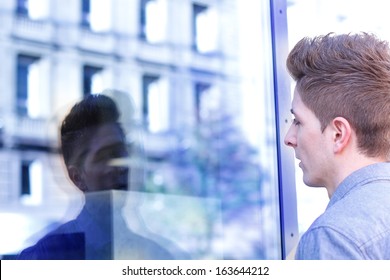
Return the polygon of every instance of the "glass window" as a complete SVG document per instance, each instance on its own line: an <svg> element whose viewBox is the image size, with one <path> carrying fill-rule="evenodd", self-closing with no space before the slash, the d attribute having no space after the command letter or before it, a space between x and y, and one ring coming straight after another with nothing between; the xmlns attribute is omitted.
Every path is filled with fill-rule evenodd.
<svg viewBox="0 0 390 280"><path fill-rule="evenodd" d="M140 37L143 39L147 38L146 37L147 16L147 6L150 1L153 1L151 0L141 0L140 3Z"/></svg>
<svg viewBox="0 0 390 280"><path fill-rule="evenodd" d="M143 87L143 117L144 123L148 131L153 133L162 132L166 131L169 126L169 97L168 92L167 81L162 78L158 76L154 75L145 74L142 79Z"/></svg>
<svg viewBox="0 0 390 280"><path fill-rule="evenodd" d="M90 14L91 10L90 5L90 0L82 0L81 13L81 24L83 27L90 28Z"/></svg>
<svg viewBox="0 0 390 280"><path fill-rule="evenodd" d="M90 26L93 31L98 32L105 32L109 30L110 31L112 18L111 17L111 2L113 1L107 0L91 0L90 7Z"/></svg>
<svg viewBox="0 0 390 280"><path fill-rule="evenodd" d="M17 56L17 64L16 105L16 110L19 116L28 116L33 117L37 116L39 109L39 104L36 103L39 96L39 84L40 80L39 57L24 55L21 54Z"/></svg>
<svg viewBox="0 0 390 280"><path fill-rule="evenodd" d="M81 25L95 32L103 32L108 31L111 27L111 0L82 0L81 11Z"/></svg>
<svg viewBox="0 0 390 280"><path fill-rule="evenodd" d="M31 41L32 32L27 25L20 25L19 40L14 40L13 28L6 31L13 35L0 45L0 56L6 63L0 63L0 82L4 87L4 104L0 106L0 118L4 120L4 144L1 148L0 160L12 162L9 169L0 164L0 172L9 178L8 189L3 191L0 209L0 223L6 225L1 234L13 242L0 242L0 254L27 259L35 257L69 259L280 259L284 257L284 227L282 199L295 201L293 194L282 195L278 142L279 138L275 81L279 81L274 63L279 54L273 43L285 33L275 34L271 14L283 16L271 1L166 0L106 1L89 0L77 2L56 1L55 13L49 14L47 28L57 36L48 36L42 44ZM39 114L39 121L17 117L21 115L38 116L34 108L38 101L44 102L47 114ZM14 64L18 69L15 87L7 82L14 74ZM41 58L23 54L5 55L16 50L29 54L42 54ZM5 102L14 102L16 94L16 110ZM95 34L84 30L85 26L91 31L105 31ZM93 49L85 40L93 42ZM24 233L13 236L12 232ZM103 19L102 11L108 14ZM295 210L290 208L292 217Z"/></svg>
<svg viewBox="0 0 390 280"><path fill-rule="evenodd" d="M197 82L196 84L195 82L195 102L196 118L198 122L202 122L201 121L204 116L203 111L202 111L204 107L207 103L207 93L210 88L210 84Z"/></svg>
<svg viewBox="0 0 390 280"><path fill-rule="evenodd" d="M166 14L167 8L167 0L142 0L140 4L140 37L151 43L156 43L161 42L165 39L166 33L165 35L166 30L167 20Z"/></svg>
<svg viewBox="0 0 390 280"><path fill-rule="evenodd" d="M103 88L102 83L103 83L102 78L103 80L102 74L103 68L101 67L92 66L88 65L84 65L83 70L83 90L84 96L91 94L97 93L102 91Z"/></svg>
<svg viewBox="0 0 390 280"><path fill-rule="evenodd" d="M17 0L16 5L16 11L17 15L22 16L26 16L34 20L38 20L47 18L49 11L49 1L47 0Z"/></svg>
<svg viewBox="0 0 390 280"><path fill-rule="evenodd" d="M16 9L16 13L19 15L28 16L28 0L17 0Z"/></svg>
<svg viewBox="0 0 390 280"><path fill-rule="evenodd" d="M30 173L30 168L31 162L29 161L23 161L21 165L21 195L30 195L31 193Z"/></svg>
<svg viewBox="0 0 390 280"><path fill-rule="evenodd" d="M194 88L195 86L195 104L196 118L198 123L205 122L203 121L208 121L213 118L214 115L219 111L218 106L220 102L221 94L217 86L208 83L202 82L196 82Z"/></svg>
<svg viewBox="0 0 390 280"><path fill-rule="evenodd" d="M193 4L193 32L194 48L201 53L205 53L215 51L217 47L218 30L217 13L215 9L204 5L197 4Z"/></svg>
<svg viewBox="0 0 390 280"><path fill-rule="evenodd" d="M29 17L32 19L37 19L35 20L43 19L47 19L49 12L49 0L28 0L28 5Z"/></svg>
<svg viewBox="0 0 390 280"><path fill-rule="evenodd" d="M42 163L38 160L22 160L21 163L21 200L23 204L30 205L39 205L42 201Z"/></svg>

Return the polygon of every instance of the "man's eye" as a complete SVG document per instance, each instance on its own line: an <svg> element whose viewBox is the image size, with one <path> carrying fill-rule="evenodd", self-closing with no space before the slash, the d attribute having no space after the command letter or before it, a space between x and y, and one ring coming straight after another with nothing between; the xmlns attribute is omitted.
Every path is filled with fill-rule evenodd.
<svg viewBox="0 0 390 280"><path fill-rule="evenodd" d="M95 160L99 162L104 162L110 160L112 157L113 156L109 153L103 153L99 154L98 156L96 156Z"/></svg>
<svg viewBox="0 0 390 280"><path fill-rule="evenodd" d="M300 123L298 120L294 119L293 120L293 124L297 126L301 124Z"/></svg>
<svg viewBox="0 0 390 280"><path fill-rule="evenodd" d="M124 146L115 146L117 147L112 147L102 150L98 152L95 158L96 161L100 162L104 162L117 158L121 158L128 157L128 152Z"/></svg>

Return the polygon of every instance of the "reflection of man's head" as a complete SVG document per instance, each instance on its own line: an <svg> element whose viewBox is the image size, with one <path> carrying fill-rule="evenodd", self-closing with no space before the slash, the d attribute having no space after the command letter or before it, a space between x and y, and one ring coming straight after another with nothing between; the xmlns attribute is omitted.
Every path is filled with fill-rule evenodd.
<svg viewBox="0 0 390 280"><path fill-rule="evenodd" d="M89 192L115 189L124 190L128 190L128 177L129 171L127 167L116 166L111 164L113 159L124 158L129 156L124 133L118 121L119 117L119 112L117 107L112 99L104 95L90 95L72 107L70 112L65 118L61 126L61 146L64 160L70 178L79 189L84 192Z"/></svg>

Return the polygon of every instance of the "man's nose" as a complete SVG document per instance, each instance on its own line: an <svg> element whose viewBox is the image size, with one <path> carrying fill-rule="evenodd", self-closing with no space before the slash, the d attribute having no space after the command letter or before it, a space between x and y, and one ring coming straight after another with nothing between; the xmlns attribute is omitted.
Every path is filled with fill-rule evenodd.
<svg viewBox="0 0 390 280"><path fill-rule="evenodd" d="M285 136L284 141L285 145L292 147L296 147L296 138L294 130L292 126L291 125Z"/></svg>

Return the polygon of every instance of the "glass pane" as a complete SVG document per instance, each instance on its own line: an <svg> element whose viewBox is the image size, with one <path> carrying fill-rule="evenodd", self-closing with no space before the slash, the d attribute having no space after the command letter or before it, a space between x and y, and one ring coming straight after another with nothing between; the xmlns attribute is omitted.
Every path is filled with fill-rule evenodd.
<svg viewBox="0 0 390 280"><path fill-rule="evenodd" d="M32 22L5 31L25 39L22 50L38 56L46 62L39 72L39 89L45 88L46 95L39 99L40 90L25 89L35 100L49 99L50 118L25 116L19 117L13 109L18 96L11 84L4 82L7 105L1 105L7 142L0 149L0 212L0 222L3 226L0 237L0 252L4 258L43 259L281 259L281 234L278 183L270 10L269 1L203 0L201 9L194 11L198 1L159 0L155 1L105 1L111 13L109 28L85 31L80 25L83 13L88 12L91 26L101 10L94 9L94 0L89 7L61 1L47 21ZM13 60L18 54L20 41L11 40L0 46L0 56L5 62L0 65L0 80L13 81L17 65ZM23 202L19 191L22 183L15 170L20 171L22 162L38 162L28 171L30 203ZM160 25L158 17L145 21L149 14L165 14ZM47 45L59 46L48 52ZM146 33L147 41L137 35ZM198 50L193 48L194 41L198 43ZM105 89L96 93L96 87ZM37 104L26 102L27 107Z"/></svg>

